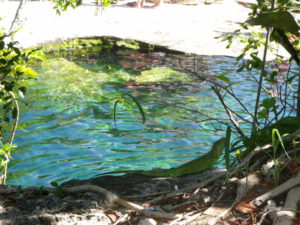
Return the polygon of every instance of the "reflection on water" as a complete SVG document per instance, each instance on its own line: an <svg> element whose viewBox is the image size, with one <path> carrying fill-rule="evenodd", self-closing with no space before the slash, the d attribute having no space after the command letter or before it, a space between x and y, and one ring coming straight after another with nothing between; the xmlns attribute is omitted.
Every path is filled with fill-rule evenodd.
<svg viewBox="0 0 300 225"><path fill-rule="evenodd" d="M62 181L73 178L85 179L100 173L128 169L170 168L195 158L210 149L211 143L225 133L219 132L209 132L210 127L209 123L205 123L200 126L196 121L202 118L200 114L196 114L182 109L184 107L197 110L216 118L225 117L223 110L221 106L207 84L198 84L181 72L168 68L175 56L163 53L148 54L126 51L112 53L94 51L88 54L84 52L63 57L56 57L36 66L39 75L38 80L32 83L20 119L20 129L14 142L19 146L18 151L14 153L9 170L8 184L29 185L49 185L50 181ZM209 68L213 73L226 74L238 85L238 97L245 97L246 104L250 105L254 102L256 86L248 81L248 74L236 76L232 58L221 57L215 58L208 57L204 59L210 63ZM142 105L146 113L147 120L145 124L141 124L141 116L134 104L127 103L126 107L119 104L117 114L117 127L114 126L112 110L116 97L120 97L123 93L131 93Z"/></svg>

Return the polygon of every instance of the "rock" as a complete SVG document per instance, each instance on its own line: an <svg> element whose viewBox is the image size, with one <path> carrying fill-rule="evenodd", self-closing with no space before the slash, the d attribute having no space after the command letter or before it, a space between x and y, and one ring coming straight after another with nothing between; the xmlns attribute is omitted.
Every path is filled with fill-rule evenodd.
<svg viewBox="0 0 300 225"><path fill-rule="evenodd" d="M157 223L154 219L150 218L147 218L140 220L138 224L139 225L157 225Z"/></svg>

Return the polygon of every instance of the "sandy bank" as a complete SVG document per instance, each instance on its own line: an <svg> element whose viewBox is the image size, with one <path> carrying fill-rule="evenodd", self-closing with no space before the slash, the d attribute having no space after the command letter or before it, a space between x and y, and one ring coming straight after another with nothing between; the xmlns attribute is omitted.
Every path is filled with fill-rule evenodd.
<svg viewBox="0 0 300 225"><path fill-rule="evenodd" d="M22 28L15 36L15 40L19 42L22 47L27 47L34 46L51 41L80 37L114 36L119 38L140 40L155 45L162 45L174 49L190 53L194 53L202 55L217 55L236 56L240 54L241 46L238 42L230 49L226 49L226 43L222 42L216 38L229 33L240 27L237 23L246 20L250 8L240 3L247 3L255 1L253 0L222 0L217 3L208 5L200 4L191 6L175 4L164 4L158 8L132 8L127 6L125 1L121 1L117 4L105 9L102 13L95 15L96 7L90 4L84 4L74 10L70 9L59 17L52 8L54 3L48 2L27 2L21 17L24 24ZM8 29L16 11L19 2L15 1L0 2L0 14L3 19L0 23L0 27L4 27Z"/></svg>

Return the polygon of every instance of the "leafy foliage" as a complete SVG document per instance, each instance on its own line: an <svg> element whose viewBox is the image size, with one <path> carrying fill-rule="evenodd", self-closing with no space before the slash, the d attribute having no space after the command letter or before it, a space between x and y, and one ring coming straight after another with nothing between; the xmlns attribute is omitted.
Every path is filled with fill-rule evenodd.
<svg viewBox="0 0 300 225"><path fill-rule="evenodd" d="M299 41L299 24L293 15L299 12L299 2L291 0L267 0L263 1L259 1L251 6L252 11L245 23L241 24L241 29L236 30L233 34L225 36L223 40L228 42L227 48L231 47L233 40L237 40L245 45L241 53L237 58L237 63L239 66L237 72L247 71L252 79L257 83L258 89L256 101L253 115L250 110L244 107L252 121L244 121L252 124L251 134L249 138L244 133L236 119L232 115L226 105L225 99L219 95L224 107L226 108L233 126L238 131L239 135L236 143L243 143L243 145L237 144L237 147L245 147L248 149L243 153L238 149L240 157L245 155L257 145L263 145L272 142L272 130L276 129L283 134L290 134L300 128L299 118L300 114L300 109L299 98L300 92L294 86L299 75L290 73L291 67L290 62L294 60L300 68L300 61L298 56L300 48ZM278 54L276 44L280 45L288 51L291 57L289 61L284 59ZM266 58L267 52L273 54L276 58L274 62L266 62ZM226 86L221 88L227 93L234 97L235 96L233 91ZM267 34L260 30L254 30L248 31L255 26L259 26L267 30ZM237 102L243 106L243 100L236 98ZM259 55L265 47L263 58ZM256 71L260 71L260 77L257 79ZM298 117L291 117L296 112ZM261 100L262 92L265 98ZM296 108L295 101L299 101ZM298 88L300 83L300 79L298 79ZM228 161L228 154L225 159ZM218 87L214 89L218 91Z"/></svg>
<svg viewBox="0 0 300 225"><path fill-rule="evenodd" d="M261 13L254 18L245 21L251 25L260 25L266 27L272 27L281 29L292 34L299 35L299 27L296 22L294 18L289 12L285 11L278 11L274 12L265 12Z"/></svg>
<svg viewBox="0 0 300 225"><path fill-rule="evenodd" d="M82 4L82 0L55 0L55 4L54 8L56 11L56 13L60 15L63 11L65 11L70 7L74 9L80 5ZM97 6L106 7L110 6L110 5L112 1L110 0L100 0L102 1L96 0L96 2Z"/></svg>
<svg viewBox="0 0 300 225"><path fill-rule="evenodd" d="M75 8L81 4L82 0L55 0L56 5L55 3L54 9L55 9L57 14L61 14L61 12L65 11L70 7L74 9Z"/></svg>
<svg viewBox="0 0 300 225"><path fill-rule="evenodd" d="M0 146L0 154L1 158L0 165L2 177L0 183L5 183L7 166L10 158L10 151L17 147L12 144L13 142L14 134L16 130L18 122L19 112L19 108L17 99L23 98L26 93L26 87L22 85L25 79L34 78L37 74L29 67L27 67L27 63L31 55L33 55L35 51L22 51L16 47L15 48L16 42L7 42L8 37L2 33L0 33L0 108L1 106L0 115L0 141L2 142L2 146ZM13 124L10 122L14 120ZM8 135L10 130L10 135Z"/></svg>

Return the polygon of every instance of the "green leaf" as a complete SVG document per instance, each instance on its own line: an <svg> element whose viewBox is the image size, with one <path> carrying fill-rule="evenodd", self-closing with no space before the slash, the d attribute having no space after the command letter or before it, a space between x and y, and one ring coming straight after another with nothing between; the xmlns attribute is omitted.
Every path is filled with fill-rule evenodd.
<svg viewBox="0 0 300 225"><path fill-rule="evenodd" d="M16 191L17 196L19 196L21 192L22 188L22 186L20 184L17 188L17 193Z"/></svg>
<svg viewBox="0 0 300 225"><path fill-rule="evenodd" d="M278 72L277 71L273 71L270 75L270 77L269 81L271 82L275 82L275 79L274 79L278 74Z"/></svg>
<svg viewBox="0 0 300 225"><path fill-rule="evenodd" d="M299 35L299 27L296 22L294 18L289 12L285 11L279 11L275 12L264 12L260 14L255 18L245 21L251 25L260 25L266 27L275 27L296 35Z"/></svg>
<svg viewBox="0 0 300 225"><path fill-rule="evenodd" d="M217 79L227 82L225 83L230 83L230 82L229 78L223 75L220 75L216 77L219 78Z"/></svg>
<svg viewBox="0 0 300 225"><path fill-rule="evenodd" d="M262 106L267 109L268 109L272 108L275 104L276 102L275 98L268 98L264 99L261 105Z"/></svg>
<svg viewBox="0 0 300 225"><path fill-rule="evenodd" d="M41 198L43 196L44 186L41 186L39 189L39 194Z"/></svg>
<svg viewBox="0 0 300 225"><path fill-rule="evenodd" d="M290 161L291 159L287 152L286 151L285 147L283 143L282 136L280 134L278 129L274 128L273 130L272 128L272 143L274 154L274 158L276 158L276 154L277 150L278 142L276 142L275 135L276 134L278 138L282 148Z"/></svg>
<svg viewBox="0 0 300 225"><path fill-rule="evenodd" d="M63 198L63 189L61 185L60 185L56 187L57 191L57 195L61 198Z"/></svg>
<svg viewBox="0 0 300 225"><path fill-rule="evenodd" d="M7 60L3 58L0 59L0 64L6 64L7 62Z"/></svg>
<svg viewBox="0 0 300 225"><path fill-rule="evenodd" d="M50 183L53 187L58 187L58 186L57 182L53 181Z"/></svg>
<svg viewBox="0 0 300 225"><path fill-rule="evenodd" d="M229 126L227 126L226 134L225 145L225 156L224 154L226 169L228 170L230 167L230 161L229 157L230 153L229 154L230 149L230 145L231 131L231 127Z"/></svg>
<svg viewBox="0 0 300 225"><path fill-rule="evenodd" d="M12 111L12 118L14 119L18 118L17 117L18 112L16 107L14 107Z"/></svg>
<svg viewBox="0 0 300 225"><path fill-rule="evenodd" d="M259 112L258 113L258 119L262 119L266 117L268 114L269 110L265 108Z"/></svg>
<svg viewBox="0 0 300 225"><path fill-rule="evenodd" d="M0 41L0 50L4 49L5 44L4 41Z"/></svg>
<svg viewBox="0 0 300 225"><path fill-rule="evenodd" d="M289 84L299 75L295 75L293 76L288 78L285 82L287 82Z"/></svg>
<svg viewBox="0 0 300 225"><path fill-rule="evenodd" d="M236 71L237 73L238 71L238 73L243 71L245 66L244 65L243 63Z"/></svg>
<svg viewBox="0 0 300 225"><path fill-rule="evenodd" d="M19 89L23 94L24 95L25 95L27 90L26 87L20 87Z"/></svg>
<svg viewBox="0 0 300 225"><path fill-rule="evenodd" d="M6 82L4 86L4 89L7 91L12 91L14 86L14 82Z"/></svg>

